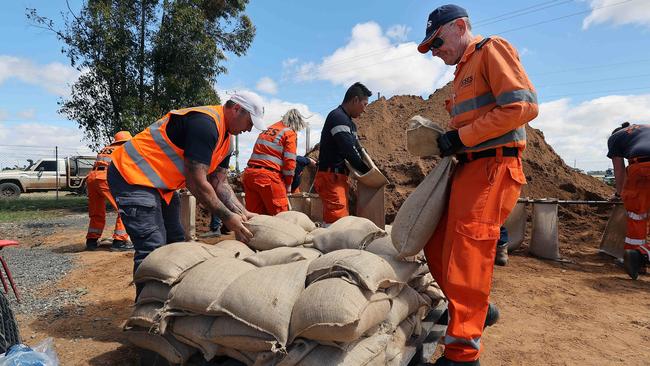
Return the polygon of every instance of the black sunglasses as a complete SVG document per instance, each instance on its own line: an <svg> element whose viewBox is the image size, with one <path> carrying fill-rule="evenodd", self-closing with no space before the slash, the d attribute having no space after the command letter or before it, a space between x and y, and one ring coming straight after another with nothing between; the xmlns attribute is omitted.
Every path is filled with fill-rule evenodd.
<svg viewBox="0 0 650 366"><path fill-rule="evenodd" d="M429 49L431 50L440 48L444 44L444 40L443 39L439 37L435 37L432 41Z"/></svg>

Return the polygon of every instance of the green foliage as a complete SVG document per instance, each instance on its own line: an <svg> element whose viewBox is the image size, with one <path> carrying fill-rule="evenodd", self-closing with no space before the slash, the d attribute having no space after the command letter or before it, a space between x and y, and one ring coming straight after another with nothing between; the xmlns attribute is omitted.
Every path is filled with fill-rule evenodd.
<svg viewBox="0 0 650 366"><path fill-rule="evenodd" d="M83 73L72 86L70 96L60 101L60 113L77 122L84 131L90 147L96 149L108 143L117 131L127 130L137 134L169 110L196 105L216 104L220 102L214 88L218 75L225 73L226 51L240 57L251 45L256 29L244 12L249 0L127 0L87 0L78 15L70 11L63 15L63 29L57 29L53 21L39 15L35 9L27 9L27 17L37 26L53 31L64 44L62 51L67 55L72 65Z"/></svg>

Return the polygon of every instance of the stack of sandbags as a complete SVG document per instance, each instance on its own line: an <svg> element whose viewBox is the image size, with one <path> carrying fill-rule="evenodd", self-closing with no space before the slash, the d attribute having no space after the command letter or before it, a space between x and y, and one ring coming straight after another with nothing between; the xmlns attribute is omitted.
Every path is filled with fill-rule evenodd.
<svg viewBox="0 0 650 366"><path fill-rule="evenodd" d="M220 356L233 358L248 365L351 365L388 364L398 361L406 343L417 330L430 307L437 304L426 294L434 292L435 282L430 278L425 264L415 256L401 260L388 234L366 219L354 217L343 218L325 229L317 228L306 215L296 213L284 213L275 217L257 216L246 224L256 237L251 245L257 252L236 241L228 241L209 246L200 244L154 251L143 264L149 274L132 317L127 322L128 337L138 346L156 351L173 363L184 363L192 355L198 353L207 361ZM198 248L209 254L196 254ZM136 282L144 279L136 273Z"/></svg>
<svg viewBox="0 0 650 366"><path fill-rule="evenodd" d="M124 326L128 333L128 339L139 347L156 351L173 363L182 363L197 351L169 335L162 336L159 331L164 305L168 300L173 286L183 279L186 273L205 262L218 257L223 258L245 258L254 252L243 243L232 240L228 240L215 245L208 245L196 242L182 242L166 245L152 252L140 265L134 276L134 282L144 287L136 302L132 315L126 322Z"/></svg>

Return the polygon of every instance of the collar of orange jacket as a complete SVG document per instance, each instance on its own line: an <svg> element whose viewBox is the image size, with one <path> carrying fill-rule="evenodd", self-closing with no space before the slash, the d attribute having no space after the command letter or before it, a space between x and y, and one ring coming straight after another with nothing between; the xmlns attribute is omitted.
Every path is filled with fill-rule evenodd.
<svg viewBox="0 0 650 366"><path fill-rule="evenodd" d="M475 36L467 47L457 65L456 69L455 74L458 72L459 68L476 50L476 44L483 40L484 37L480 35L476 35L478 36Z"/></svg>

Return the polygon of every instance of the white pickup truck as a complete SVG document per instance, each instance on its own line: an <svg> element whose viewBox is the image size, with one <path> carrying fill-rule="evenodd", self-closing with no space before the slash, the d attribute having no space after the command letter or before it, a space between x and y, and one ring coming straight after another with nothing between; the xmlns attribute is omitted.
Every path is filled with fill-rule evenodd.
<svg viewBox="0 0 650 366"><path fill-rule="evenodd" d="M57 181L59 190L82 193L86 193L86 186L85 181L86 177L91 170L96 158L95 156L71 156L64 158L59 158L57 163L57 159L49 158L39 160L35 163L30 163L28 167L24 169L16 169L0 171L0 199L16 198L22 193L52 191L57 189Z"/></svg>

